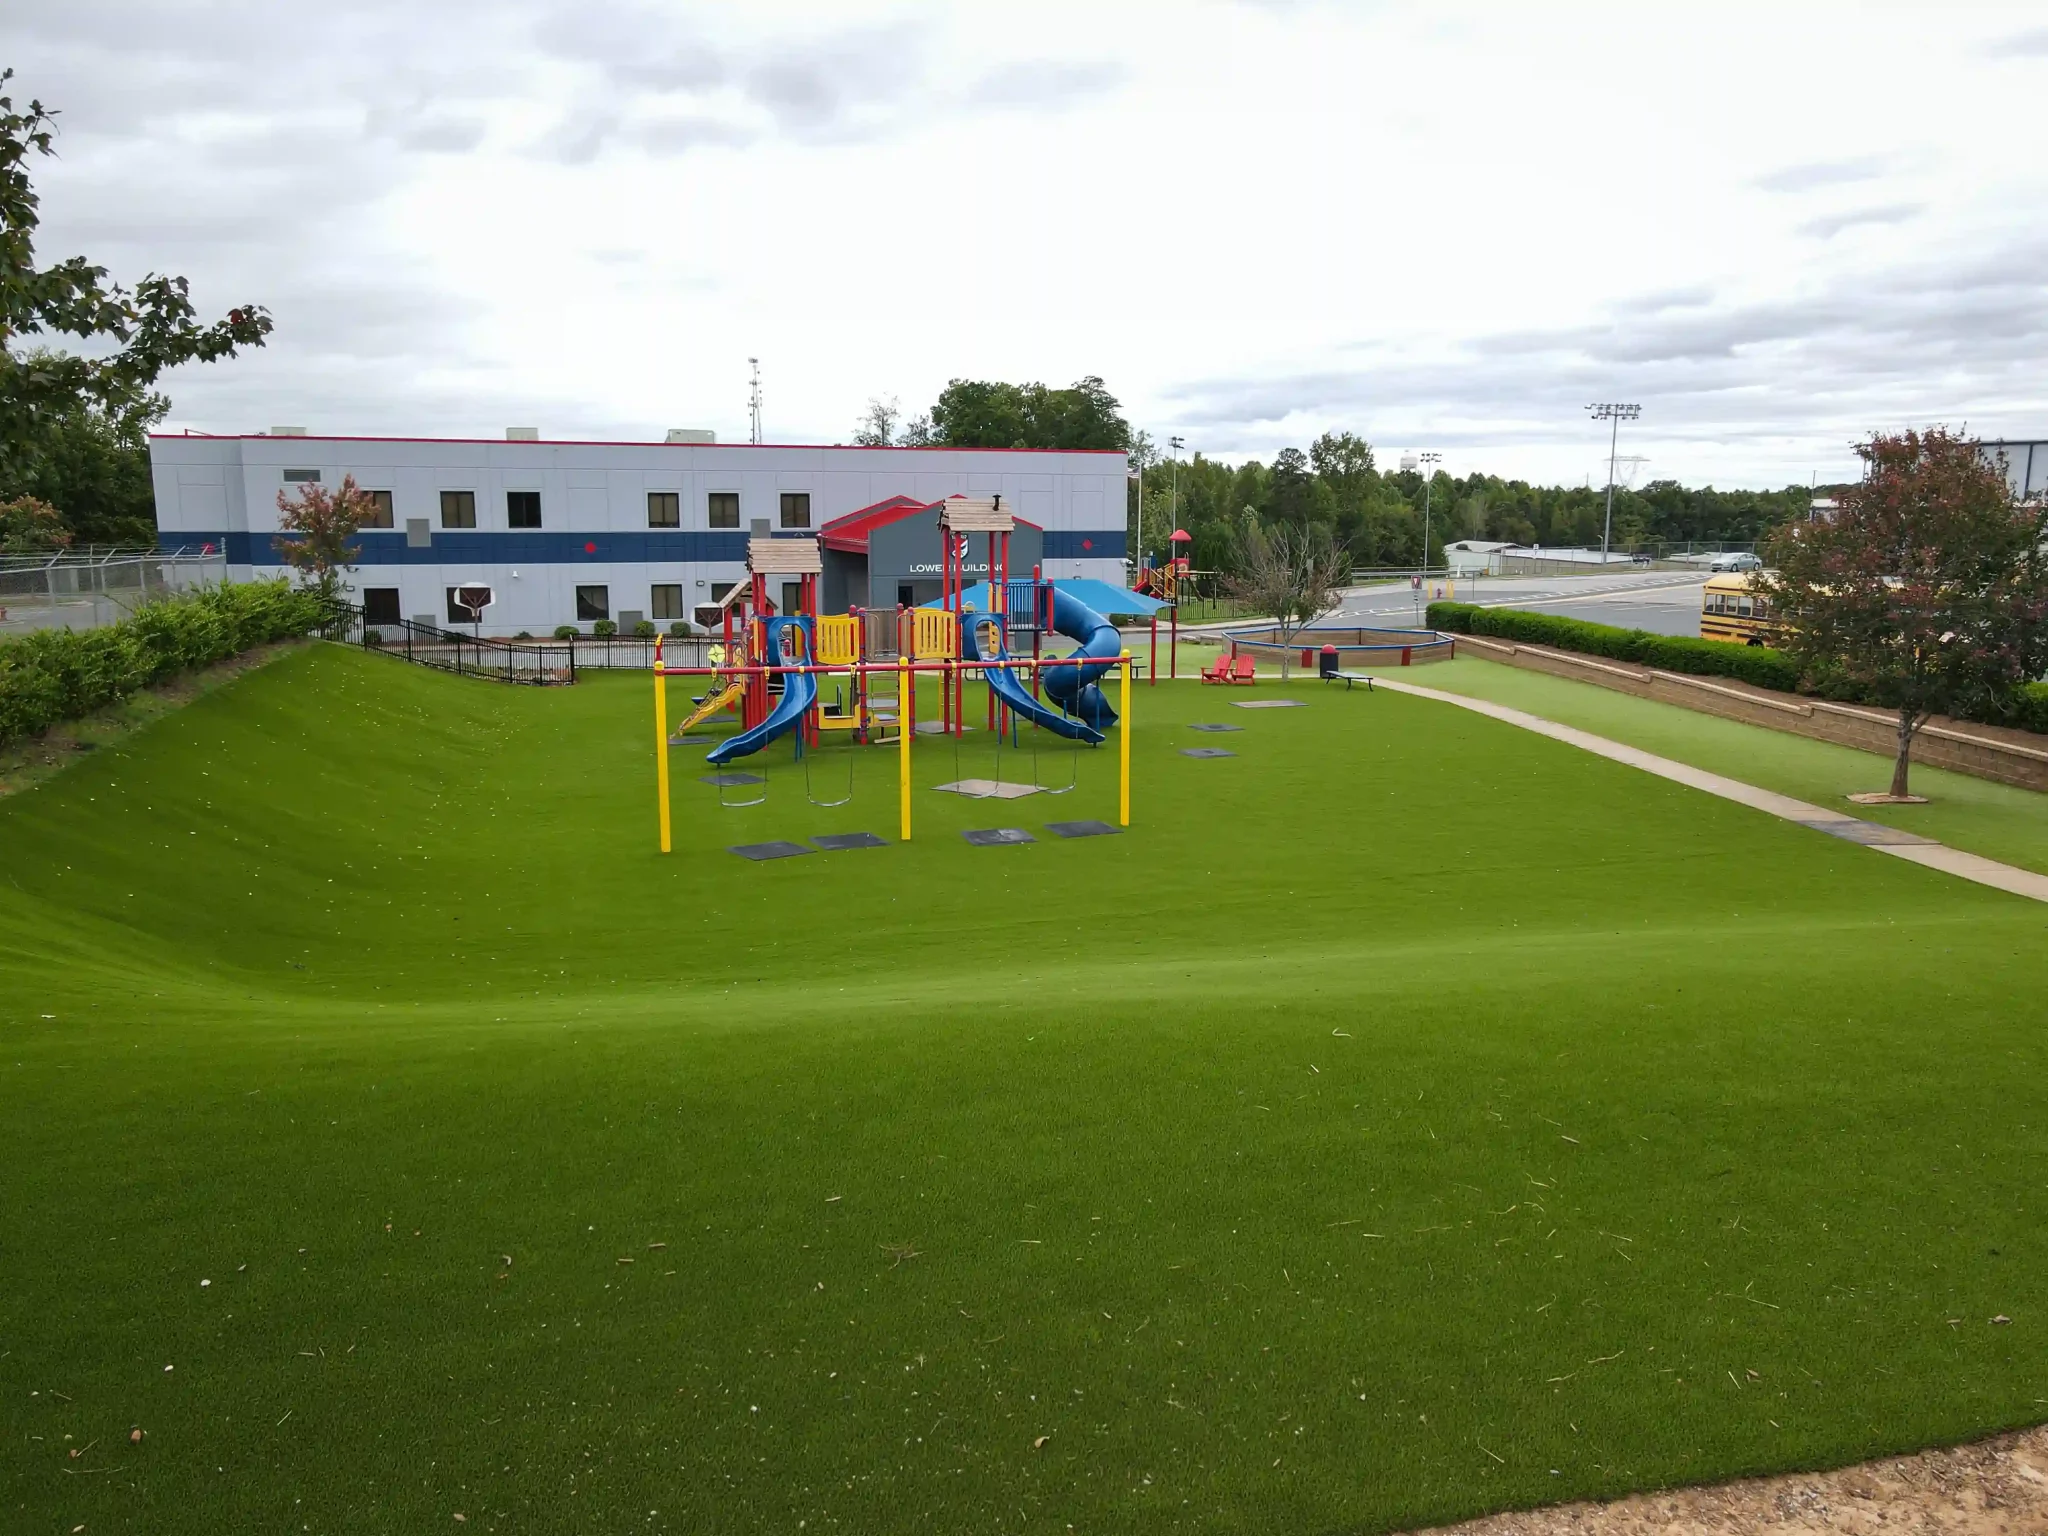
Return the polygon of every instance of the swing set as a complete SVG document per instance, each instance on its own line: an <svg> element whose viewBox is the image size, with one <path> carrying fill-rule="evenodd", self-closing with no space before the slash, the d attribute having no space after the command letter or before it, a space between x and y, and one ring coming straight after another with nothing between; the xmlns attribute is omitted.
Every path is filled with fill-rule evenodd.
<svg viewBox="0 0 2048 1536"><path fill-rule="evenodd" d="M904 843L912 839L912 752L917 730L916 694L919 675L937 678L943 696L959 701L966 677L1000 671L1037 678L1054 669L1104 665L1103 661L1088 657L986 660L953 658L918 660L902 654L893 661L860 661L848 666L822 665L806 660L710 667L669 667L664 659L662 638L657 638L653 673L659 844L662 854L672 852L670 746L667 682L670 677L707 677L727 673L766 691L772 678L788 689L799 680L853 672L867 690L877 681L894 677L902 711L893 741L898 757L899 836ZM1133 658L1127 650L1110 663L1119 675L1119 826L1130 826L1130 718ZM812 784L804 728L793 731L798 759L805 764L805 799L823 809L849 804L854 797L854 771L850 760L844 797L818 800ZM1072 764L1069 785L1052 789L1036 785L1038 753L1035 725L1031 750L1035 790L1056 795L1069 793L1078 783L1078 764ZM721 808L739 809L766 802L765 763L762 794L745 800L727 799L725 784L719 784ZM807 620L790 619L781 637L806 632ZM1013 715L1007 722L1014 752L1023 750L1015 738L1017 723ZM959 735L947 726L954 739L955 768L959 766ZM991 798L995 790L966 797ZM997 736L997 769L1003 747Z"/></svg>

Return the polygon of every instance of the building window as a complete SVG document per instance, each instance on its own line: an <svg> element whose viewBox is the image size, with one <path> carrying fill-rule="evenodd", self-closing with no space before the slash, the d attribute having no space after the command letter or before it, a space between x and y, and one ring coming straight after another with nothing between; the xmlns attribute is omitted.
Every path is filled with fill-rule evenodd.
<svg viewBox="0 0 2048 1536"><path fill-rule="evenodd" d="M287 483L309 483L316 484L321 482L321 471L317 469L284 469L283 480Z"/></svg>
<svg viewBox="0 0 2048 1536"><path fill-rule="evenodd" d="M732 592L736 584L731 582L719 582L713 581L710 587L711 596L714 604L722 604L727 595Z"/></svg>
<svg viewBox="0 0 2048 1536"><path fill-rule="evenodd" d="M795 615L802 610L802 599L803 585L800 581L782 582L780 610L785 615Z"/></svg>
<svg viewBox="0 0 2048 1536"><path fill-rule="evenodd" d="M715 529L735 529L739 527L740 498L737 492L710 492L708 498L708 527Z"/></svg>
<svg viewBox="0 0 2048 1536"><path fill-rule="evenodd" d="M445 491L440 492L441 526L445 529L474 529L476 525L475 492L471 491Z"/></svg>
<svg viewBox="0 0 2048 1536"><path fill-rule="evenodd" d="M651 587L651 615L656 620L673 621L684 617L682 586L678 584L656 584Z"/></svg>
<svg viewBox="0 0 2048 1536"><path fill-rule="evenodd" d="M783 492L780 497L780 526L785 529L808 529L811 525L810 493L801 492Z"/></svg>
<svg viewBox="0 0 2048 1536"><path fill-rule="evenodd" d="M541 496L538 491L525 490L507 492L507 527L518 529L536 529L542 527Z"/></svg>
<svg viewBox="0 0 2048 1536"><path fill-rule="evenodd" d="M367 529L392 529L394 525L393 493L387 490L373 490L364 493L367 504L363 517L358 526Z"/></svg>
<svg viewBox="0 0 2048 1536"><path fill-rule="evenodd" d="M647 497L647 525L652 528L676 528L680 526L680 497L678 492L648 492Z"/></svg>
<svg viewBox="0 0 2048 1536"><path fill-rule="evenodd" d="M400 592L398 588L364 588L363 593L364 622L370 625L398 625L401 621Z"/></svg>
<svg viewBox="0 0 2048 1536"><path fill-rule="evenodd" d="M577 585L576 590L576 617L579 622L607 620L610 616L608 587L603 585Z"/></svg>

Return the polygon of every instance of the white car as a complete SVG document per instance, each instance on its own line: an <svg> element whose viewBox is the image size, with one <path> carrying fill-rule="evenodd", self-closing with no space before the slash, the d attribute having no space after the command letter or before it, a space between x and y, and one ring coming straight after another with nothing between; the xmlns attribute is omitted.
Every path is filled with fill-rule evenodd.
<svg viewBox="0 0 2048 1536"><path fill-rule="evenodd" d="M1716 555L1710 563L1709 570L1718 573L1755 571L1763 569L1763 561L1754 553L1739 552Z"/></svg>

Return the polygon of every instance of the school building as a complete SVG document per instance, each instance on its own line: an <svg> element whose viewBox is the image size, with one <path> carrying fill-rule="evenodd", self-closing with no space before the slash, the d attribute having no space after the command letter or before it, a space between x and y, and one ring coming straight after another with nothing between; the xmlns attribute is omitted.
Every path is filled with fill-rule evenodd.
<svg viewBox="0 0 2048 1536"><path fill-rule="evenodd" d="M669 442L551 442L512 428L504 441L314 436L282 428L260 436L157 435L150 446L161 547L223 553L233 580L284 574L275 550L280 491L290 500L312 483L333 489L348 475L376 501L376 516L355 538L360 553L345 582L373 625L407 619L439 625L467 620L452 599L456 587L487 585L496 597L482 624L489 635L545 634L609 619L626 632L644 618L662 626L694 617L744 579L747 540L761 534L819 537L826 564L820 595L824 612L922 602L937 597L942 574L936 505L949 495L998 496L1020 521L1011 545L1011 575L1090 578L1125 585L1127 461L1121 452L716 444L703 433L671 433ZM977 548L969 556L968 580L982 580L986 556Z"/></svg>

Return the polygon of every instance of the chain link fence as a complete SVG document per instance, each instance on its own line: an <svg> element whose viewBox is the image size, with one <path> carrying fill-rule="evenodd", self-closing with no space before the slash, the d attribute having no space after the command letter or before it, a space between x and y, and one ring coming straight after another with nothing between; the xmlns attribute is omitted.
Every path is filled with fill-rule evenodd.
<svg viewBox="0 0 2048 1536"><path fill-rule="evenodd" d="M225 552L204 550L157 552L89 551L0 555L0 635L16 635L47 628L83 630L106 626L124 619L149 600L226 580Z"/></svg>

